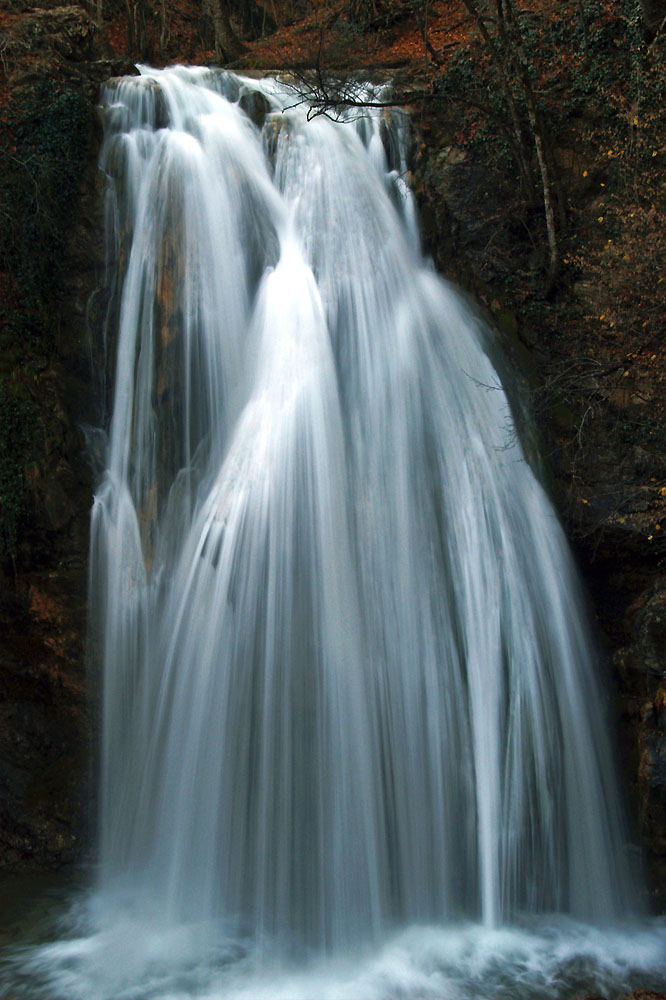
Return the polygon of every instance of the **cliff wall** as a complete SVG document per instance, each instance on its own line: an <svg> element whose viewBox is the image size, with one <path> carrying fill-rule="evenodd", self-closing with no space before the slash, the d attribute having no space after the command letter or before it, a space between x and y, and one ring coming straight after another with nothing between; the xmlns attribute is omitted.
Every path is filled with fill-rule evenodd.
<svg viewBox="0 0 666 1000"><path fill-rule="evenodd" d="M663 405L666 372L660 275L659 194L638 196L624 177L619 151L632 138L614 134L593 108L577 113L556 152L560 181L568 191L569 218L561 248L564 267L557 286L545 293L538 276L546 239L535 209L518 205L512 168L476 127L461 125L459 100L441 88L441 64L424 71L418 24L403 45L402 22L386 22L363 51L370 69L403 52L400 78L405 91L425 95L412 107L419 138L414 173L427 249L440 271L456 280L480 302L522 379L521 408L537 428L530 449L550 485L585 576L604 652L601 667L619 737L618 766L623 770L637 833L645 847L655 905L665 907L666 863L666 424ZM133 70L125 53L138 54L123 8L107 4L100 22L99 5L4 3L0 1L0 187L3 231L0 246L0 868L53 867L79 862L90 849L96 719L95 678L86 671L86 573L92 475L84 427L100 418L90 363L101 305L93 295L103 276L101 181L96 166L100 134L95 107L99 86L106 77ZM173 7L167 46L169 58L212 58L211 27L185 2ZM277 65L279 40L244 40L245 66ZM284 44L283 60L312 59L295 22ZM331 27L333 63L350 43L340 19Z"/></svg>

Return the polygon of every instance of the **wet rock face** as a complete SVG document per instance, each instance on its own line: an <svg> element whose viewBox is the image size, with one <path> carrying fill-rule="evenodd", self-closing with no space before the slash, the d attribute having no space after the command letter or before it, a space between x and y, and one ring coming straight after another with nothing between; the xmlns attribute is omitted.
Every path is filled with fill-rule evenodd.
<svg viewBox="0 0 666 1000"><path fill-rule="evenodd" d="M49 581L37 574L30 581L23 579L11 602L6 599L1 610L3 641L0 666L0 861L3 867L58 867L80 857L84 845L87 820L86 798L87 712L82 672L82 604L75 573L66 581L61 577Z"/></svg>
<svg viewBox="0 0 666 1000"><path fill-rule="evenodd" d="M638 618L636 628L636 642L642 654L641 658L643 669L662 681L666 678L666 578L656 584L650 597Z"/></svg>
<svg viewBox="0 0 666 1000"><path fill-rule="evenodd" d="M666 801L666 577L662 577L640 596L633 609L633 642L615 652L614 661L621 701L623 731L633 765L633 797L650 868L653 874L654 900L660 910L666 907L664 895L666 884Z"/></svg>
<svg viewBox="0 0 666 1000"><path fill-rule="evenodd" d="M0 577L0 868L58 867L81 858L85 850L89 808L91 704L85 674L86 603L89 514L92 499L91 478L82 435L77 426L86 392L71 371L86 364L84 341L69 358L50 357L48 367L38 375L33 409L39 426L25 476L30 513L20 528L14 565L5 559ZM61 303L64 322L72 301Z"/></svg>
<svg viewBox="0 0 666 1000"><path fill-rule="evenodd" d="M18 162L15 175L4 169L1 196L17 195L2 207L12 211L26 184L39 189L39 219L49 218L44 234L34 226L34 238L26 250L20 240L0 239L0 282L6 295L0 298L0 394L8 413L14 405L22 416L25 445L13 443L15 503L20 509L7 536L7 510L0 495L0 869L55 868L80 859L86 850L90 809L91 712L85 665L87 560L92 484L81 424L94 418L88 342L87 303L103 269L101 184L97 167L98 138L94 107L100 76L108 76L109 65L98 59L92 22L81 6L0 2L0 38L3 54L0 93L4 114L0 127L0 143L27 142L17 153L34 173ZM63 165L69 168L76 154L75 185L68 187L63 223L55 200L63 188ZM56 109L49 117L39 111L50 100ZM0 453L7 488L7 455Z"/></svg>

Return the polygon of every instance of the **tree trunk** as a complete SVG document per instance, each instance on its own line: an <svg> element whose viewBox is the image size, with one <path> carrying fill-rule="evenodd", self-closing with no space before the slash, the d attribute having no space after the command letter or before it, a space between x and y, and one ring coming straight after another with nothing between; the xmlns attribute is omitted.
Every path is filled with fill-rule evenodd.
<svg viewBox="0 0 666 1000"><path fill-rule="evenodd" d="M525 150L526 142L520 122L520 118L506 70L497 52L483 16L474 0L463 0L464 4L476 21L485 44L488 55L499 74L510 115L515 139L514 150L522 186L529 204L536 202L535 192L531 172Z"/></svg>
<svg viewBox="0 0 666 1000"><path fill-rule="evenodd" d="M213 24L216 58L222 62L228 62L233 60L239 55L243 48L232 27L230 21L228 0L204 0L204 12L208 14Z"/></svg>
<svg viewBox="0 0 666 1000"><path fill-rule="evenodd" d="M148 38L146 20L145 0L126 0L126 8L128 20L128 45L130 52L136 53L141 58L145 58L149 55L148 48Z"/></svg>
<svg viewBox="0 0 666 1000"><path fill-rule="evenodd" d="M160 26L159 47L160 55L164 55L170 39L170 24L171 4L166 0L160 0Z"/></svg>
<svg viewBox="0 0 666 1000"><path fill-rule="evenodd" d="M521 31L510 0L497 0L498 25L504 47L509 57L514 57L532 133L541 180L549 253L549 263L547 285L548 293L552 288L559 269L559 251L555 218L555 200L553 195L554 183L553 176L554 166L552 153L549 154L549 146L547 130L541 116L529 75L529 66L523 48ZM560 203L560 208L563 216L563 207Z"/></svg>
<svg viewBox="0 0 666 1000"><path fill-rule="evenodd" d="M641 7L644 21L650 33L654 35L663 28L666 17L666 0L640 0Z"/></svg>

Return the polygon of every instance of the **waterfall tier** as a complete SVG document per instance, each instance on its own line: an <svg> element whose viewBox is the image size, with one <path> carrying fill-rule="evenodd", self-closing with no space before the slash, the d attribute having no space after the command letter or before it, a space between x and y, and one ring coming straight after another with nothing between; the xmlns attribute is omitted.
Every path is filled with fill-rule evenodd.
<svg viewBox="0 0 666 1000"><path fill-rule="evenodd" d="M340 122L308 117L288 85L181 67L121 80L104 92L108 232L119 316L107 471L98 489L92 519L91 596L104 657L101 852L104 888L128 884L145 894L171 922L223 920L236 931L282 939L292 947L334 950L412 923L468 918L492 927L521 915L558 911L583 918L605 918L627 910L631 892L623 851L624 835L578 584L557 518L520 449L507 400L486 351L484 331L457 294L435 276L421 257L407 176L409 129L404 114L370 109Z"/></svg>

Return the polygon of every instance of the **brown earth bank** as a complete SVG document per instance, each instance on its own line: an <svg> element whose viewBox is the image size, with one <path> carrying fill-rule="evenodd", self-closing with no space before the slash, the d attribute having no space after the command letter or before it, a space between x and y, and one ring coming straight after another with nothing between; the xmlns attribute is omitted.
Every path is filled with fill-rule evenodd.
<svg viewBox="0 0 666 1000"><path fill-rule="evenodd" d="M619 735L618 762L629 790L629 809L644 849L654 907L666 909L666 341L664 124L666 103L662 10L659 3L546 0L514 5L515 24L487 15L488 4L377 0L208 4L194 0L66 3L0 0L0 531L0 868L57 867L80 862L89 849L95 699L85 675L87 535L92 485L82 426L98 417L89 360L103 263L96 98L103 79L133 70L133 60L226 63L245 70L318 68L303 80L328 111L337 94L327 77L354 69L395 79L396 100L409 104L415 129L412 181L418 197L425 245L439 271L471 293L494 329L499 352L517 372L515 404L530 459L540 468L558 507L585 578L605 655L601 667Z"/></svg>

